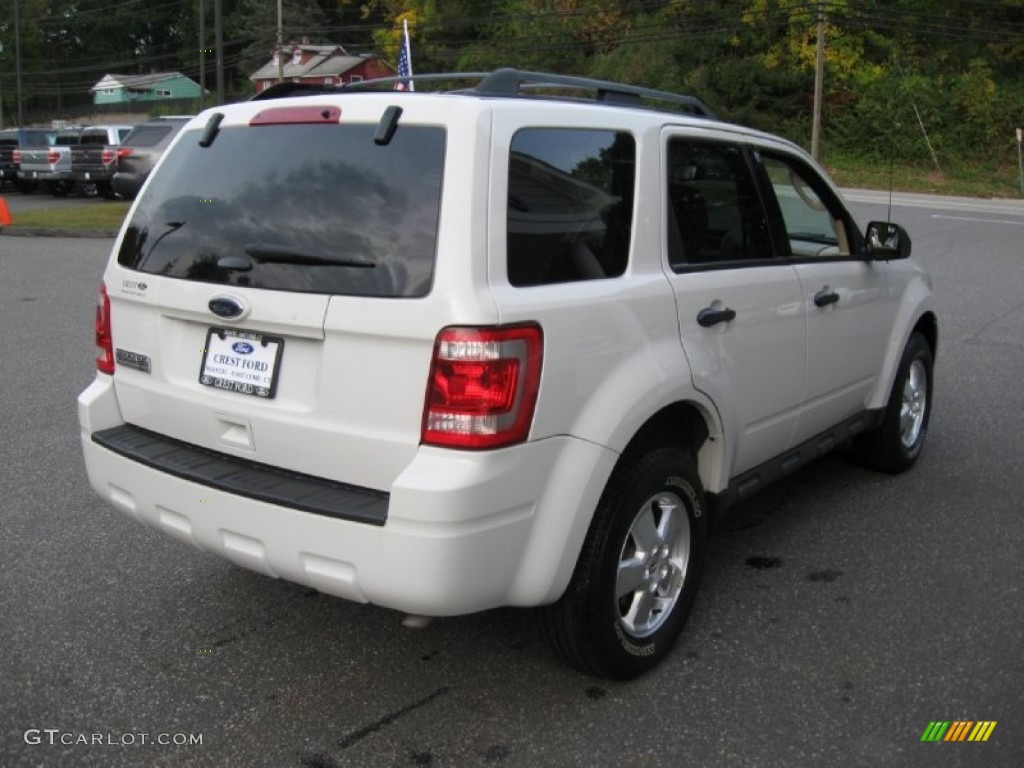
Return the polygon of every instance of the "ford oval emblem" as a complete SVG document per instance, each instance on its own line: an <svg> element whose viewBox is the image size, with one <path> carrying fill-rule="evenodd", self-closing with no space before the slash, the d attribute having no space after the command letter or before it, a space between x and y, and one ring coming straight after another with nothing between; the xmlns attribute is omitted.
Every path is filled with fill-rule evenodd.
<svg viewBox="0 0 1024 768"><path fill-rule="evenodd" d="M248 343L244 342L236 342L232 344L232 350L239 354L246 355L252 354L254 350L254 347Z"/></svg>
<svg viewBox="0 0 1024 768"><path fill-rule="evenodd" d="M244 314L246 309L240 300L233 297L225 296L217 296L209 301L208 306L211 312L219 317L227 319L234 319L239 318Z"/></svg>

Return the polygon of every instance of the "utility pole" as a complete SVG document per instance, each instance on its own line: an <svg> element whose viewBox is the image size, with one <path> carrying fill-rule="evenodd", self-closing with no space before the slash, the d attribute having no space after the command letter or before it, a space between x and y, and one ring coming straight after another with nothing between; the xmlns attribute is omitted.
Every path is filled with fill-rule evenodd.
<svg viewBox="0 0 1024 768"><path fill-rule="evenodd" d="M820 160L820 145L824 71L825 63L824 57L825 49L825 13L823 1L819 0L818 7L816 58L812 128L811 153L814 160Z"/></svg>
<svg viewBox="0 0 1024 768"><path fill-rule="evenodd" d="M0 66L0 130L4 129L3 107L2 86L2 66ZM3 49L3 45L0 41L0 59L2 59Z"/></svg>
<svg viewBox="0 0 1024 768"><path fill-rule="evenodd" d="M215 48L217 104L223 104L225 99L224 92L223 49L223 36L222 23L221 0L214 0Z"/></svg>
<svg viewBox="0 0 1024 768"><path fill-rule="evenodd" d="M277 0L277 44L278 82L283 82L284 78L283 71L284 66L283 57L283 25L282 0Z"/></svg>
<svg viewBox="0 0 1024 768"><path fill-rule="evenodd" d="M23 104L22 91L21 68L20 41L20 12L19 8L20 4L19 0L14 0L15 45L16 90L17 114L17 123L19 127L23 127L24 123L23 118Z"/></svg>
<svg viewBox="0 0 1024 768"><path fill-rule="evenodd" d="M206 76L205 9L205 5L204 0L199 0L198 6L199 10L198 26L199 44L199 79L200 87L199 108L201 112L205 108Z"/></svg>

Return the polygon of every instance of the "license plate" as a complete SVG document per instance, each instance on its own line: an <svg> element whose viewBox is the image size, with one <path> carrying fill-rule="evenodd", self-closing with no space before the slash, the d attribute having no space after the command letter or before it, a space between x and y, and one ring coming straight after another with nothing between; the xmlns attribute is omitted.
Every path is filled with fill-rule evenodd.
<svg viewBox="0 0 1024 768"><path fill-rule="evenodd" d="M273 398L275 394L284 339L257 332L233 329L211 328L208 333L198 381L204 385L263 398Z"/></svg>
<svg viewBox="0 0 1024 768"><path fill-rule="evenodd" d="M84 175L85 180L90 180L90 176L91 176L90 172L85 172Z"/></svg>

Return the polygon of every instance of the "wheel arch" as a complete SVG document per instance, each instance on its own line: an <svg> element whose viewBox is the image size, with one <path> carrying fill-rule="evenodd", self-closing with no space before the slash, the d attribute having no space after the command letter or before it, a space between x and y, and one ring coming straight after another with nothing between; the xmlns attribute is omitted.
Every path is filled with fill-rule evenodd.
<svg viewBox="0 0 1024 768"><path fill-rule="evenodd" d="M933 312L929 311L923 314L914 325L912 332L918 332L924 337L930 348L932 355L933 361L936 359L938 350L938 341L939 339L937 318Z"/></svg>
<svg viewBox="0 0 1024 768"><path fill-rule="evenodd" d="M931 348L933 359L936 357L939 333L937 317L933 308L934 300L930 287L926 281L918 279L911 282L903 297L893 327L881 371L874 390L866 405L871 409L880 409L886 406L901 357L911 335L915 332L921 333Z"/></svg>
<svg viewBox="0 0 1024 768"><path fill-rule="evenodd" d="M559 533L557 550L562 560L551 573L538 580L545 558L542 553L537 561L526 562L510 592L510 604L533 605L553 602L563 594L579 561L584 541L594 520L594 514L612 479L622 466L644 454L668 446L676 446L696 457L698 475L704 490L717 490L724 460L722 432L717 413L711 405L688 399L675 401L662 406L648 416L635 428L621 451L606 450L610 460L603 464L592 479L595 485L589 499L577 511L574 522ZM544 536L535 549L550 552L551 536ZM543 597L538 592L542 585L544 590Z"/></svg>
<svg viewBox="0 0 1024 768"><path fill-rule="evenodd" d="M666 446L676 446L693 456L704 489L717 489L718 482L723 460L721 431L718 425L717 414L713 413L704 405L691 400L680 400L664 406L647 418L635 432L623 450L616 467L654 449Z"/></svg>

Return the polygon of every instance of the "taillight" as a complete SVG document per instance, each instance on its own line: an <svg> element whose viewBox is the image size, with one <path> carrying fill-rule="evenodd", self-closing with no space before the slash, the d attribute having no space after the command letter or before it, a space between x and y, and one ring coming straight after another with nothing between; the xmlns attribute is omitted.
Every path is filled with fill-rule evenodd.
<svg viewBox="0 0 1024 768"><path fill-rule="evenodd" d="M122 147L117 149L116 156L119 161L121 158L129 156L133 153L133 149L128 147Z"/></svg>
<svg viewBox="0 0 1024 768"><path fill-rule="evenodd" d="M101 159L102 164L107 165L113 162L117 155L117 153L112 149L106 148L102 150Z"/></svg>
<svg viewBox="0 0 1024 768"><path fill-rule="evenodd" d="M49 150L47 157L47 162L52 165L57 163L61 154L55 150Z"/></svg>
<svg viewBox="0 0 1024 768"><path fill-rule="evenodd" d="M12 152L12 162L16 164L20 164L21 154L19 149L14 149Z"/></svg>
<svg viewBox="0 0 1024 768"><path fill-rule="evenodd" d="M430 373L422 427L422 443L430 445L476 449L500 447L524 441L529 434L538 392L543 354L543 336L540 327L533 324L495 328L448 328L441 331L436 340Z"/></svg>
<svg viewBox="0 0 1024 768"><path fill-rule="evenodd" d="M96 366L98 371L107 374L114 374L115 368L111 329L110 303L105 284L101 284L97 303L95 321L95 341L97 349Z"/></svg>

